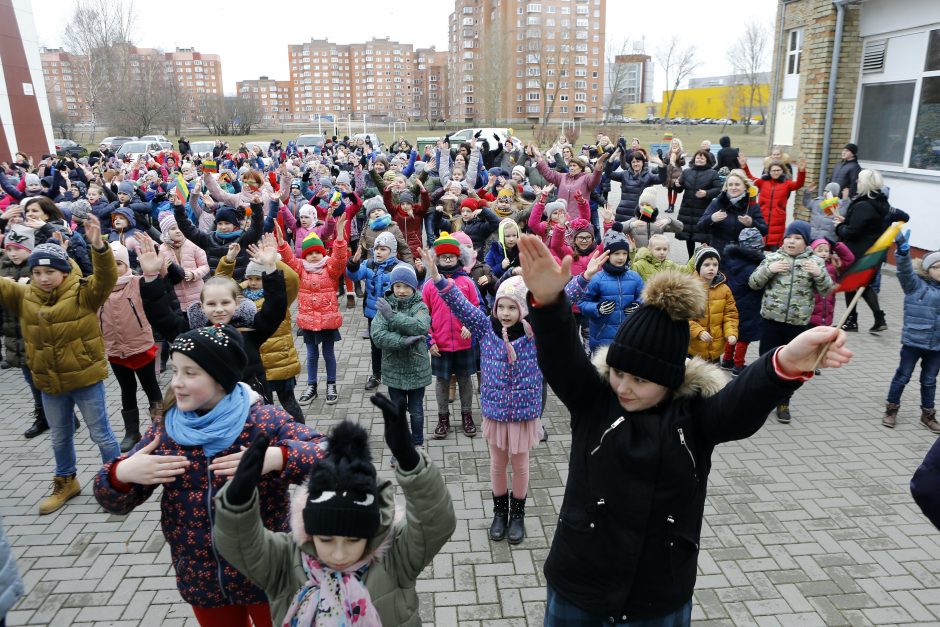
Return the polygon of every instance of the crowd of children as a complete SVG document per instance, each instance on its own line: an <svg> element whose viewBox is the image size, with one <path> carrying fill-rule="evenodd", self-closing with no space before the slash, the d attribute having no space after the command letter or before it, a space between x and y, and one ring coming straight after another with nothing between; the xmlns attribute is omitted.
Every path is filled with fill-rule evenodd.
<svg viewBox="0 0 940 627"><path fill-rule="evenodd" d="M699 150L688 167L679 141L663 160L606 139L580 156L561 148L553 166L511 137L499 151L516 155L508 164L476 139L452 148L446 140L426 152L380 153L377 146L334 138L318 151L223 152L214 167L189 155L156 155L132 166L100 151L84 162L45 160L36 169L57 184L36 189L29 172L7 171L5 185L19 175L22 189L3 214L4 250L0 265L6 367L19 367L36 403L27 438L50 429L55 465L52 492L38 505L41 514L54 512L79 493L74 444L77 406L105 465L95 479L95 496L106 510L126 514L163 485L161 522L173 556L180 591L204 626L251 618L256 624L308 624L319 613L342 620L352 602L364 624L420 624L413 582L454 530L453 510L441 476L425 451L425 392L432 383L438 412L432 439L447 440L454 424L468 438L482 432L489 454L493 541L524 542L530 451L548 435L542 421L548 384L576 417L612 394L622 411L680 421L688 398L701 397L711 425L702 432L679 426L677 442L697 461L717 443L752 434L774 406L778 422L790 423L791 380L805 380L808 349L835 340L827 366L844 364L843 338L820 328L834 324L836 286L856 256L839 238L839 189L811 201L812 222L781 219L779 202L764 197L802 186L804 170L791 182L785 164L772 159L761 179L745 169L705 176L706 156ZM905 294L901 363L891 383L882 425L895 427L903 388L920 360L922 424L940 434L934 406L940 351L940 252L927 255L921 269L912 264L904 236L898 239L898 276ZM388 396L372 396L386 419L385 438L407 503L405 524L395 524L392 488L377 481L366 433L345 422L325 442L307 414L316 398L332 406L344 396L337 354L366 350L343 330L359 314L367 321L370 370L364 390L387 386ZM550 615L585 609L606 617L611 600L574 597L584 586L572 580L588 566L554 547L548 563ZM628 439L636 426L620 428L622 418L575 435L573 445L617 476L604 438ZM649 612L684 611L689 573L669 592L655 589L658 579L635 583L627 608L650 594ZM767 388L766 399L740 407L750 418L734 427L708 408L749 385ZM109 365L120 388L124 435L119 444L108 421L104 391ZM567 496L557 537L569 538L592 520L584 515L583 494ZM614 210L598 192L610 180L621 181L623 196ZM687 265L672 260L670 232L689 241ZM289 483L306 484L291 517L287 492ZM583 463L573 459L568 493L583 483ZM748 346L757 341L762 367L746 368ZM630 529L633 515L611 502L611 514ZM173 379L161 395L159 373L168 358ZM84 180L83 191L61 191L63 177ZM606 382L587 381L592 354ZM141 429L138 382L146 397L146 429ZM657 186L667 187L668 206L660 214ZM746 382L726 385L719 368ZM306 383L295 397L304 358ZM476 376L479 417L473 416Z"/></svg>

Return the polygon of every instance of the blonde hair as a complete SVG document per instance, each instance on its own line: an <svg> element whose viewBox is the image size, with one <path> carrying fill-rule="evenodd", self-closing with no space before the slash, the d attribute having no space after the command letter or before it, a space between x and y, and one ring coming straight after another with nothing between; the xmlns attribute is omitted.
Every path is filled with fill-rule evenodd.
<svg viewBox="0 0 940 627"><path fill-rule="evenodd" d="M200 293L200 302L202 302L207 289L213 286L222 286L232 289L232 294L235 299L238 300L242 297L241 287L239 285L232 277L216 275L206 280Z"/></svg>
<svg viewBox="0 0 940 627"><path fill-rule="evenodd" d="M882 174L878 170L868 169L864 169L859 172L857 183L857 195L872 197L874 193L880 191L884 186L884 182Z"/></svg>
<svg viewBox="0 0 940 627"><path fill-rule="evenodd" d="M656 244L665 244L669 248L669 240L662 234L657 234L650 235L648 242L648 246L650 249Z"/></svg>
<svg viewBox="0 0 940 627"><path fill-rule="evenodd" d="M750 191L753 186L751 180L742 169L734 169L728 174L722 187L722 191L727 191L727 183L730 178L735 177L742 181L745 187L745 193L750 195Z"/></svg>

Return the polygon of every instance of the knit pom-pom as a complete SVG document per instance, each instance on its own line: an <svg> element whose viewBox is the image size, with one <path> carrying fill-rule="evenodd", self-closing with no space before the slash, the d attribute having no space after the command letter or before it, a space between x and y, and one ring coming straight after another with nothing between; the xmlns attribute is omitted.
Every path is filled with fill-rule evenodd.
<svg viewBox="0 0 940 627"><path fill-rule="evenodd" d="M661 308L674 320L688 320L700 317L704 314L707 300L707 296L703 282L693 275L673 270L669 270L655 274L646 284L642 293L643 305Z"/></svg>
<svg viewBox="0 0 940 627"><path fill-rule="evenodd" d="M336 425L329 437L329 455L336 460L343 458L353 460L371 460L368 431L356 423L346 420Z"/></svg>

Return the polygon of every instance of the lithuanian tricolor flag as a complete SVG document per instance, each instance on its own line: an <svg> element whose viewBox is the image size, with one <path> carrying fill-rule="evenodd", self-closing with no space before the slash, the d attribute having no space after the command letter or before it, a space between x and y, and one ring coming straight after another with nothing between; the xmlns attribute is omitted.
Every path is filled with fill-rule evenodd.
<svg viewBox="0 0 940 627"><path fill-rule="evenodd" d="M176 193L181 199L184 203L188 200L189 196L189 191L188 186L186 181L183 177L181 173L177 173L175 178L176 186Z"/></svg>
<svg viewBox="0 0 940 627"><path fill-rule="evenodd" d="M870 283L887 255L887 252L905 223L899 221L892 224L866 252L851 265L842 276L835 290L837 292L854 292Z"/></svg>
<svg viewBox="0 0 940 627"><path fill-rule="evenodd" d="M203 160L202 164L204 172L214 173L218 173L218 163L214 160Z"/></svg>

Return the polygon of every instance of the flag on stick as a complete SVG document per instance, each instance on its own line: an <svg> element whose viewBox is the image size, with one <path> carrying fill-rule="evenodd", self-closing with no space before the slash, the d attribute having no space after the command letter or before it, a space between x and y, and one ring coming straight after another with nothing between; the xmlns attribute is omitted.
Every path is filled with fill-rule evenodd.
<svg viewBox="0 0 940 627"><path fill-rule="evenodd" d="M214 160L204 160L202 163L204 173L205 172L214 173L218 173L218 163Z"/></svg>
<svg viewBox="0 0 940 627"><path fill-rule="evenodd" d="M834 197L821 201L820 206L828 216L833 216L838 214L839 198Z"/></svg>
<svg viewBox="0 0 940 627"><path fill-rule="evenodd" d="M183 203L187 203L189 196L189 189L187 183L181 174L177 173L175 180L176 184L176 194L179 196Z"/></svg>
<svg viewBox="0 0 940 627"><path fill-rule="evenodd" d="M850 266L841 277L835 291L840 292L851 292L856 291L860 288L868 285L873 279L881 264L885 260L889 248L892 244L905 223L900 221L892 224L867 251Z"/></svg>

